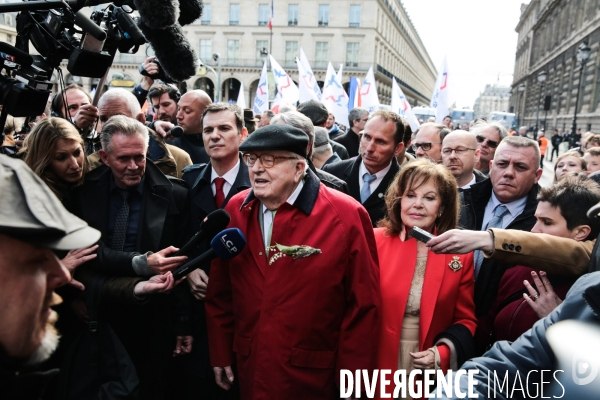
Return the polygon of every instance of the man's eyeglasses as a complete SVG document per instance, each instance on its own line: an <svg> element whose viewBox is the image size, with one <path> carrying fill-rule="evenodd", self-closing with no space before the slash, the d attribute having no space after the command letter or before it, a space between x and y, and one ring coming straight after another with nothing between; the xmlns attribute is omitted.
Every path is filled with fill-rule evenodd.
<svg viewBox="0 0 600 400"><path fill-rule="evenodd" d="M414 143L411 145L412 149L416 152L419 148L422 148L423 151L427 151L431 150L433 144L440 144L443 142L425 142L423 143Z"/></svg>
<svg viewBox="0 0 600 400"><path fill-rule="evenodd" d="M272 168L275 164L277 159L297 159L297 157L293 157L275 156L268 154L264 154L258 155L250 153L245 153L247 154L243 154L243 159L248 167L253 167L256 162L259 158L261 163L264 168Z"/></svg>
<svg viewBox="0 0 600 400"><path fill-rule="evenodd" d="M482 144L487 140L487 145L491 148L496 148L500 142L487 139L486 138L480 135L477 135L476 138L477 142Z"/></svg>
<svg viewBox="0 0 600 400"><path fill-rule="evenodd" d="M450 156L454 151L456 154L457 155L462 155L469 151L473 150L474 151L478 149L468 148L445 148L443 149L442 150L442 154L446 156Z"/></svg>

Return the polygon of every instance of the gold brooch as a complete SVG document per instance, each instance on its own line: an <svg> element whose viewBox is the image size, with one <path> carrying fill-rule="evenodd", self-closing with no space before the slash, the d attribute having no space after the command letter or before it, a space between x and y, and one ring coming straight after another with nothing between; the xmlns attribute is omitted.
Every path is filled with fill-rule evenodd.
<svg viewBox="0 0 600 400"><path fill-rule="evenodd" d="M454 272L456 272L462 268L463 266L461 262L460 263L460 259L458 256L454 256L452 260L448 265L450 269Z"/></svg>

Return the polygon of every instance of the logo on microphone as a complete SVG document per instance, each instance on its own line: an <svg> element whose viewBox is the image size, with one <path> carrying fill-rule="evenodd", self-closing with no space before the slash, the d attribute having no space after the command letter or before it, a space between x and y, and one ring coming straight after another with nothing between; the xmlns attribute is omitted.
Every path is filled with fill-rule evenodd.
<svg viewBox="0 0 600 400"><path fill-rule="evenodd" d="M237 253L238 251L235 245L232 241L227 239L227 234L221 236L220 240L230 253Z"/></svg>
<svg viewBox="0 0 600 400"><path fill-rule="evenodd" d="M596 378L598 371L598 367L597 363L591 362L585 359L581 358L573 358L572 373L574 383L578 385L586 385L592 382Z"/></svg>

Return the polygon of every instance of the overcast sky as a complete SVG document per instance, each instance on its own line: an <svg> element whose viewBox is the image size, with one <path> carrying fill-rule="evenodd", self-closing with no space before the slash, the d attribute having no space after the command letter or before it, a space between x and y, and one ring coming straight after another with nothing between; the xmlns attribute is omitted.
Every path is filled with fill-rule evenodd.
<svg viewBox="0 0 600 400"><path fill-rule="evenodd" d="M517 40L515 29L520 17L520 5L529 1L519 0L401 0L423 42L437 70L439 70L445 54L447 55L450 73L456 76L457 107L471 106L487 84L511 85Z"/></svg>

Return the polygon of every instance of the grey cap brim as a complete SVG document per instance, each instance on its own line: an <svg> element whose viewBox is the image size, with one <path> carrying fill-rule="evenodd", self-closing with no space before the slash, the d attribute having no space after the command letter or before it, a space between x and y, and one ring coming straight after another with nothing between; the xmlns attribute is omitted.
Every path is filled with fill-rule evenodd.
<svg viewBox="0 0 600 400"><path fill-rule="evenodd" d="M38 244L56 250L69 250L85 248L93 245L100 240L101 232L94 228L87 226L70 233L60 239L43 241Z"/></svg>

